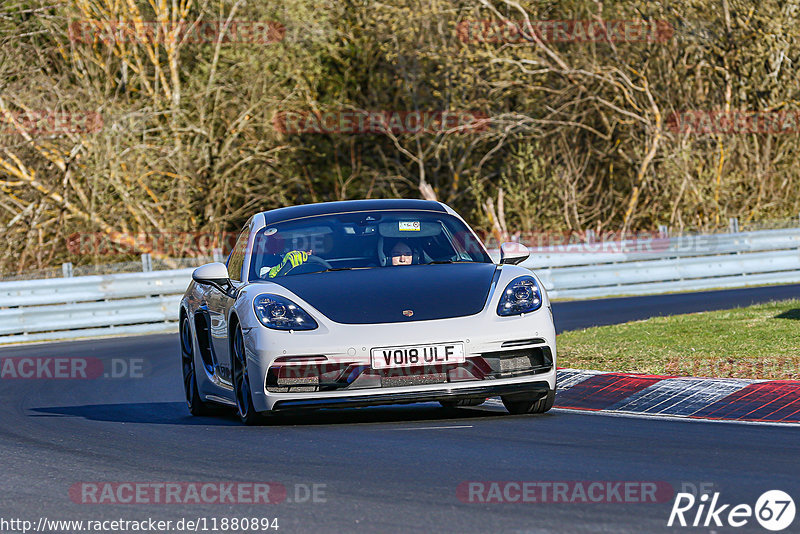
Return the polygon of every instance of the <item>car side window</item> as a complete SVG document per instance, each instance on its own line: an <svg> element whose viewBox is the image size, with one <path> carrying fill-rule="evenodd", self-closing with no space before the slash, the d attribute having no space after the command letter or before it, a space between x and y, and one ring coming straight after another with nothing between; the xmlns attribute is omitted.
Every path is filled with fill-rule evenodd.
<svg viewBox="0 0 800 534"><path fill-rule="evenodd" d="M241 281L242 277L242 272L247 244L249 235L249 226L248 224L240 235L231 251L227 264L230 280Z"/></svg>

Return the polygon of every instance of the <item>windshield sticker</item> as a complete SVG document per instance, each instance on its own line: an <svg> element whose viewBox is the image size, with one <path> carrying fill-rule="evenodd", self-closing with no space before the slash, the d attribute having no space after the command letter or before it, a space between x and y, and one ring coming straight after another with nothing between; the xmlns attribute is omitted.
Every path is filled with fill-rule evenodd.
<svg viewBox="0 0 800 534"><path fill-rule="evenodd" d="M421 223L418 221L399 221L399 231L421 231Z"/></svg>

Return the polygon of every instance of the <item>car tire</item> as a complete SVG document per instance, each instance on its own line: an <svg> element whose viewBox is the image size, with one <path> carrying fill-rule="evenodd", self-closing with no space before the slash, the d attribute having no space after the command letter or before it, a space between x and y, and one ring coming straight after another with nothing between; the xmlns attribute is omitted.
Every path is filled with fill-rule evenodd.
<svg viewBox="0 0 800 534"><path fill-rule="evenodd" d="M202 400L198 390L194 352L194 345L189 321L188 317L184 317L181 324L180 340L184 390L188 409L192 416L202 416L209 415L210 411L210 407L208 403Z"/></svg>
<svg viewBox="0 0 800 534"><path fill-rule="evenodd" d="M547 395L537 400L518 399L511 397L501 397L502 402L509 413L513 415L530 414L539 414L547 412L553 407L555 399L555 389L548 391Z"/></svg>
<svg viewBox="0 0 800 534"><path fill-rule="evenodd" d="M234 334L232 346L233 383L237 414L244 425L257 425L262 423L263 419L262 415L255 410L252 400L252 392L247 367L246 354L244 346L243 335L241 328L237 325Z"/></svg>
<svg viewBox="0 0 800 534"><path fill-rule="evenodd" d="M442 407L446 408L451 409L458 407L473 407L482 405L487 399L461 399L459 400L451 400L439 401Z"/></svg>

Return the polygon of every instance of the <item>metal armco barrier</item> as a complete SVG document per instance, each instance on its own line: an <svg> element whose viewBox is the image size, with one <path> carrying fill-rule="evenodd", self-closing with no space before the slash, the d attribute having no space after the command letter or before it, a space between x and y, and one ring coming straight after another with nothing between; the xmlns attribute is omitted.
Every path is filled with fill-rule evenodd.
<svg viewBox="0 0 800 534"><path fill-rule="evenodd" d="M535 270L553 299L603 297L800 282L800 228L727 234L686 236L670 238L533 247L531 257L521 265ZM104 335L124 335L148 332L177 332L178 303L190 280L192 269L175 270L20 281L0 282L0 343L66 339ZM491 254L497 260L497 250Z"/></svg>
<svg viewBox="0 0 800 534"><path fill-rule="evenodd" d="M530 258L522 264L537 273L551 297L555 299L578 299L630 295L638 295L693 290L740 287L750 285L793 283L800 282L800 229L786 229L726 234L685 236L661 239L631 240L624 242L602 242L533 248Z"/></svg>
<svg viewBox="0 0 800 534"><path fill-rule="evenodd" d="M103 335L123 335L148 332L174 332L177 328L178 304L191 279L192 268L176 270L39 280L0 282L0 343L7 343L88 337Z"/></svg>

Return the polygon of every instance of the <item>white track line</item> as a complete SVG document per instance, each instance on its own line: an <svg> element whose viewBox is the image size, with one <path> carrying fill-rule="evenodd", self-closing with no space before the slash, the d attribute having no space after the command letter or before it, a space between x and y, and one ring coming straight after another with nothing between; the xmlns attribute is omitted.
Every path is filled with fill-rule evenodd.
<svg viewBox="0 0 800 534"><path fill-rule="evenodd" d="M597 415L613 417L622 417L652 419L674 421L702 423L712 423L737 424L786 427L800 428L800 423L777 422L755 421L709 419L678 415L660 415L641 413L595 410L587 411L576 409L554 408L550 410L559 413L580 413L586 415Z"/></svg>
<svg viewBox="0 0 800 534"><path fill-rule="evenodd" d="M473 425L455 425L453 426L447 426L425 427L418 427L396 428L387 429L387 430L398 431L426 430L433 430L454 429L473 428Z"/></svg>

